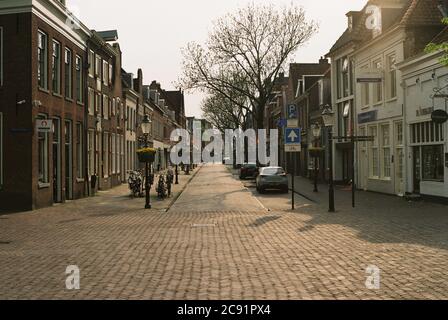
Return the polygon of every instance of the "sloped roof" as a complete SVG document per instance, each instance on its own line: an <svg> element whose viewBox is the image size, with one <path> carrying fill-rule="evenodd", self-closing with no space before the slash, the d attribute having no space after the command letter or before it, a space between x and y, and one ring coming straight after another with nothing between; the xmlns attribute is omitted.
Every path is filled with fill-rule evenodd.
<svg viewBox="0 0 448 320"><path fill-rule="evenodd" d="M330 63L291 63L290 66L289 77L292 83L292 88L294 93L297 91L298 81L300 79L305 75L322 75L326 73L330 67Z"/></svg>
<svg viewBox="0 0 448 320"><path fill-rule="evenodd" d="M438 8L439 0L388 0L386 3L391 7L384 7L385 0L369 0L363 9L360 11L352 31L347 28L344 32L331 48L329 54L351 43L357 44L369 41L373 38L373 32L367 28L365 23L369 16L366 11L367 7L371 5L377 5L382 7L382 23L383 33L399 25L406 26L436 26L441 25L442 15Z"/></svg>

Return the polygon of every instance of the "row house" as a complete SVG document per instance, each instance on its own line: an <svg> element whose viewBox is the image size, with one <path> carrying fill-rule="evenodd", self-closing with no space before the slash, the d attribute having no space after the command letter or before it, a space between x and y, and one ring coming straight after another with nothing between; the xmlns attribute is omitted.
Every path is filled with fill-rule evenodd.
<svg viewBox="0 0 448 320"><path fill-rule="evenodd" d="M64 1L44 0L1 1L0 9L0 208L8 210L30 210L77 198L84 196L87 185L84 154L86 118L85 113L87 100L85 94L85 69L87 65L87 42L92 32L80 23L76 29L66 22L71 20L65 9Z"/></svg>
<svg viewBox="0 0 448 320"><path fill-rule="evenodd" d="M126 73L123 69L122 72L123 98L125 122L125 151L126 157L125 162L126 180L129 176L129 172L137 169L141 166L138 161L136 152L139 146L138 140L143 135L139 131L139 127L145 114L149 114L149 107L145 105L143 98L143 74L141 69L139 69L136 79L132 73Z"/></svg>
<svg viewBox="0 0 448 320"><path fill-rule="evenodd" d="M124 179L125 131L125 122L124 105L122 99L121 60L121 53L116 30L100 32L92 31L87 43L88 61L88 74L87 78L88 96L87 135L88 146L87 150L88 156L88 167L91 191L100 190L105 190L121 184Z"/></svg>
<svg viewBox="0 0 448 320"><path fill-rule="evenodd" d="M154 166L155 170L159 171L167 169L171 165L170 158L170 151L175 142L171 141L171 134L173 130L181 128L186 129L187 124L186 121L184 99L184 94L180 91L167 91L162 89L160 83L154 81L149 85L143 86L143 91L144 99L151 109L152 131L152 145L157 151Z"/></svg>
<svg viewBox="0 0 448 320"><path fill-rule="evenodd" d="M432 121L431 114L438 110L447 111L448 87L448 68L440 63L443 53L439 52L427 53L422 52L405 60L396 66L402 75L402 86L404 90L404 100L405 110L404 117L405 127L402 138L405 146L404 152L407 156L404 171L405 182L404 189L407 193L436 198L448 198L448 123L439 124ZM439 44L448 41L448 28L446 28L430 42Z"/></svg>
<svg viewBox="0 0 448 320"><path fill-rule="evenodd" d="M289 89L287 92L287 105L294 104L298 109L299 127L302 128L302 150L298 156L297 154L294 162L295 168L295 172L304 177L308 177L313 165L311 161L313 159L309 155L309 147L314 145L314 139L311 133L311 126L316 122L312 120L320 120L311 118L311 113L315 113L320 107L317 97L313 95L315 91L311 89L317 86L318 82L325 78L330 69L330 65L327 59L321 58L318 63L295 63L290 65L290 79ZM291 163L295 154L290 154L290 161Z"/></svg>
<svg viewBox="0 0 448 320"><path fill-rule="evenodd" d="M439 9L440 1L434 0L388 0L378 1L370 0L361 11L352 11L347 14L348 26L346 30L333 46L327 56L332 59L332 106L336 116L336 133L339 137L356 135L373 137L373 142L360 142L353 145L350 139L335 140L334 157L336 180L345 182L354 181L360 189L399 195L403 195L411 189L406 186L406 164L412 156L406 146L407 126L405 116L408 109L402 88L403 76L397 65L422 51L432 38L442 30L443 26L441 22L443 15Z"/></svg>

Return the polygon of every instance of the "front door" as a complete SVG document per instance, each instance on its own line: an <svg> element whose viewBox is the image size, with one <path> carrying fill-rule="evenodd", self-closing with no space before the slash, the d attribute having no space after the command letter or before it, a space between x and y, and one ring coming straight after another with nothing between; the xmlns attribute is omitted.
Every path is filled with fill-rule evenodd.
<svg viewBox="0 0 448 320"><path fill-rule="evenodd" d="M61 136L60 119L54 117L53 121L53 125L52 132L53 136L52 151L52 156L53 164L52 162L53 174L53 202L56 203L62 202L62 197L61 174L61 160L60 144Z"/></svg>

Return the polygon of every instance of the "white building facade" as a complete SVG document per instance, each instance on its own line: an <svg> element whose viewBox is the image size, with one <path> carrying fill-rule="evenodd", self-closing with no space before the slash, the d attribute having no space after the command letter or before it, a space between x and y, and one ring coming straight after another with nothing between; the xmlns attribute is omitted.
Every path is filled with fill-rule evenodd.
<svg viewBox="0 0 448 320"><path fill-rule="evenodd" d="M441 198L448 198L448 123L439 124L433 121L431 115L436 110L448 111L447 107L448 87L448 68L440 64L441 53L419 55L402 63L398 66L402 72L405 104L405 111L406 132L405 136L406 144L406 192L426 196Z"/></svg>

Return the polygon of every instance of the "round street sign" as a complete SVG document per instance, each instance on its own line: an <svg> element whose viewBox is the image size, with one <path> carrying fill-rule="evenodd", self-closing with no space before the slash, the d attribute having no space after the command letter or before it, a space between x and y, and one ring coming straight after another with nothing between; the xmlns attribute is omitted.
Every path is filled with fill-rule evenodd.
<svg viewBox="0 0 448 320"><path fill-rule="evenodd" d="M432 120L433 121L438 124L442 124L448 121L448 113L445 111L440 109L432 112L431 116Z"/></svg>

